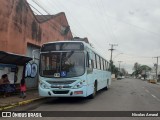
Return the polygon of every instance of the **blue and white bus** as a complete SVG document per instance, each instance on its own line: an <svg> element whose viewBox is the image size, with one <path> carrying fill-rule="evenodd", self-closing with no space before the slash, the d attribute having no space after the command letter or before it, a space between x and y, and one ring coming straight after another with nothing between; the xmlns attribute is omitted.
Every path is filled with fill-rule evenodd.
<svg viewBox="0 0 160 120"><path fill-rule="evenodd" d="M86 97L88 96L92 98L96 95L96 92L104 88L107 90L111 83L111 73L108 71L109 65L108 61L106 60L97 53L89 44L82 41L60 41L58 42L52 42L44 44L42 46L40 53L40 63L39 90L39 94L40 96L49 97Z"/></svg>

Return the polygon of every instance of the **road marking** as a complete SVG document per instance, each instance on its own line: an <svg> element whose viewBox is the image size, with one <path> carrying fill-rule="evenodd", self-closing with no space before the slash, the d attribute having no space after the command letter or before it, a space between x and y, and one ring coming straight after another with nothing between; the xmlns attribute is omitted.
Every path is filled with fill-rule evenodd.
<svg viewBox="0 0 160 120"><path fill-rule="evenodd" d="M151 93L146 89L144 90L149 93Z"/></svg>
<svg viewBox="0 0 160 120"><path fill-rule="evenodd" d="M156 95L151 94L153 98L154 97L156 100L160 101L160 99L155 96Z"/></svg>
<svg viewBox="0 0 160 120"><path fill-rule="evenodd" d="M158 101L160 102L160 99L158 98L153 94L151 94L151 92L143 87L141 87L145 89L144 90L148 93L154 98Z"/></svg>
<svg viewBox="0 0 160 120"><path fill-rule="evenodd" d="M152 94L151 93L152 97L156 98L156 96Z"/></svg>
<svg viewBox="0 0 160 120"><path fill-rule="evenodd" d="M42 98L35 98L37 99L32 99L21 101L16 103L10 104L12 105L2 106L0 107L0 111L9 109L19 106L31 103L32 102L40 99Z"/></svg>

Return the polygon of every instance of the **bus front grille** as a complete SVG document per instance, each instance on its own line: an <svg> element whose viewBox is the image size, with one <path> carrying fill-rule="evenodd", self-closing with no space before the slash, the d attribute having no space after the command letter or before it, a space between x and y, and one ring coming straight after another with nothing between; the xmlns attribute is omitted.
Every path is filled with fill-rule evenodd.
<svg viewBox="0 0 160 120"><path fill-rule="evenodd" d="M71 83L75 82L75 80L72 80L68 81L46 81L51 84L56 84L54 85L58 84L61 85L59 84L64 84L62 85L67 84L73 84Z"/></svg>
<svg viewBox="0 0 160 120"><path fill-rule="evenodd" d="M69 92L69 90L64 90L66 91L53 91L54 94L68 94Z"/></svg>
<svg viewBox="0 0 160 120"><path fill-rule="evenodd" d="M65 85L51 85L51 88L71 88L73 86Z"/></svg>

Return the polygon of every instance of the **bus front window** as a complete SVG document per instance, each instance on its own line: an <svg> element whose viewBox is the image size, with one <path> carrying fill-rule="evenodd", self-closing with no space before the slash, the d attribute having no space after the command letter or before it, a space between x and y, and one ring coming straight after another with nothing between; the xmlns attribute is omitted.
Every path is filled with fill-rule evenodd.
<svg viewBox="0 0 160 120"><path fill-rule="evenodd" d="M84 66L85 68L84 56L84 52L78 52L72 51L70 52L58 52L46 53L42 53L41 56L40 75L46 77L54 77L55 72L56 73L58 73L62 76L60 77L75 77L83 75L85 71ZM61 73L66 73L63 75L61 75Z"/></svg>

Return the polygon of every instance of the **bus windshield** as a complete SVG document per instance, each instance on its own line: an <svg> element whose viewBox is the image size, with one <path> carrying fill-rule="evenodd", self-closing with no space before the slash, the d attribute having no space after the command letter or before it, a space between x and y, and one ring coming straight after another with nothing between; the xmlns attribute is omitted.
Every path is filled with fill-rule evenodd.
<svg viewBox="0 0 160 120"><path fill-rule="evenodd" d="M83 75L85 71L84 52L75 51L71 51L69 52L57 52L41 53L40 68L40 75L44 77L75 77Z"/></svg>

